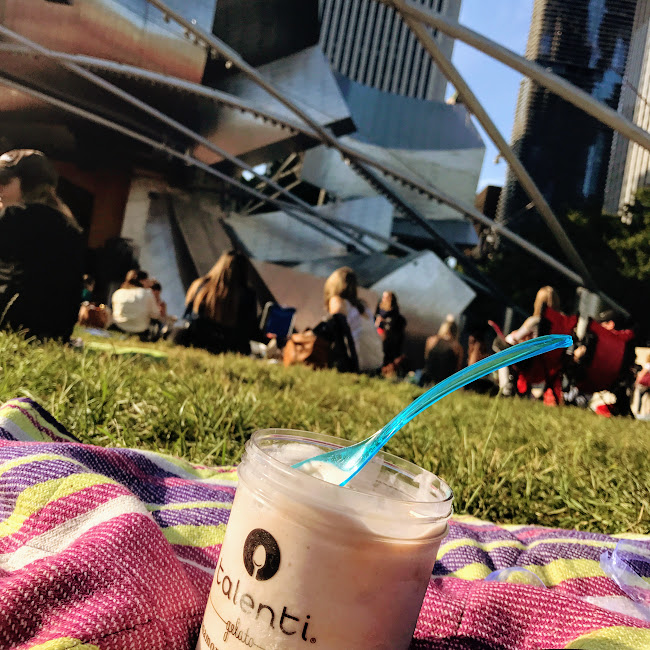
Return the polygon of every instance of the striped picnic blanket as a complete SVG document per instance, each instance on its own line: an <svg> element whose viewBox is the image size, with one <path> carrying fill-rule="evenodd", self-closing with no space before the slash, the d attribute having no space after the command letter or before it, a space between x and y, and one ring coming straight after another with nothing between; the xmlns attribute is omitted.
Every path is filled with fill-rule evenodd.
<svg viewBox="0 0 650 650"><path fill-rule="evenodd" d="M0 648L37 648L41 650L194 649L236 486L236 469L195 467L183 461L148 451L94 447L78 443L49 413L29 399L14 399L0 408ZM627 598L603 572L598 563L603 549L613 548L618 539L605 535L527 526L501 526L457 516L441 549L414 636L413 649L485 649L582 648L588 650L624 650L650 647L650 623L600 607L607 597L625 611ZM484 581L492 571L517 565L527 568L542 579L546 587Z"/></svg>

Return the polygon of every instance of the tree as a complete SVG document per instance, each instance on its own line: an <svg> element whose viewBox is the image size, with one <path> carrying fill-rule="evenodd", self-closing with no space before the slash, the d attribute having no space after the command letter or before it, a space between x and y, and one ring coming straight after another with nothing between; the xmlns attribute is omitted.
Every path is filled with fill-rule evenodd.
<svg viewBox="0 0 650 650"><path fill-rule="evenodd" d="M633 204L626 207L622 218L595 212L570 212L562 221L567 233L589 270L597 287L625 307L644 331L650 331L650 310L648 306L650 295L650 187L639 191ZM575 285L564 276L552 270L522 250L501 239L501 245L483 264L484 270L507 290L519 304L530 309L537 289L546 284L554 286L560 294L564 310L570 311L574 308ZM540 220L530 219L520 234L562 262L566 261L546 226Z"/></svg>

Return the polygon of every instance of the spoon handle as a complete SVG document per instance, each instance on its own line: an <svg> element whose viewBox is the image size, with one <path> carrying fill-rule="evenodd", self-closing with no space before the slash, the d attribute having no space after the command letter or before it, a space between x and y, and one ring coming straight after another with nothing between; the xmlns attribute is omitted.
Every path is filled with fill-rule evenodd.
<svg viewBox="0 0 650 650"><path fill-rule="evenodd" d="M451 393L485 376L498 369L559 348L567 348L573 344L572 337L567 335L548 335L535 338L498 353L469 366L436 385L421 396L396 416L374 435L368 442L368 454L371 458L386 444L394 434L419 414L436 402Z"/></svg>

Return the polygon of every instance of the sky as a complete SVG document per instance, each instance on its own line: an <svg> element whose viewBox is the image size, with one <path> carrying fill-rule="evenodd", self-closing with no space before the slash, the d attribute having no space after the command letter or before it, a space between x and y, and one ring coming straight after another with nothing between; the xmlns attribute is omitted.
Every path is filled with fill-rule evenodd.
<svg viewBox="0 0 650 650"><path fill-rule="evenodd" d="M506 140L510 141L521 75L476 50L457 41L454 46L453 61ZM533 0L462 0L460 22L467 27L499 43L520 54L524 54L532 15ZM488 184L503 185L507 167L506 162L494 163L498 152L485 133L480 131L487 148L478 188L479 192Z"/></svg>

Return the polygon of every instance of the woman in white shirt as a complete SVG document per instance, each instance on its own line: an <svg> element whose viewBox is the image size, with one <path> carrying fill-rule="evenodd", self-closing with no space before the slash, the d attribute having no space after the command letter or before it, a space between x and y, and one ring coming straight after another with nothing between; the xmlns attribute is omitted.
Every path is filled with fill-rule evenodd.
<svg viewBox="0 0 650 650"><path fill-rule="evenodd" d="M383 345L374 323L374 315L357 295L357 280L356 275L350 267L341 267L332 273L326 281L324 288L324 297L326 308L331 315L339 313L345 315L352 335L361 372L372 372L380 369L383 362Z"/></svg>
<svg viewBox="0 0 650 650"><path fill-rule="evenodd" d="M149 329L152 319L160 319L160 309L153 293L150 288L144 287L138 270L132 270L127 273L124 283L112 296L113 324L120 330L128 334L145 335Z"/></svg>

